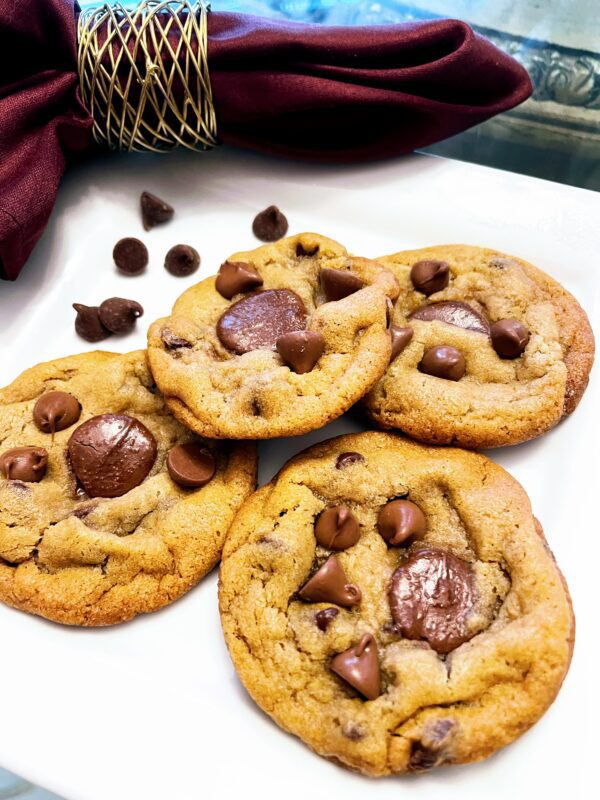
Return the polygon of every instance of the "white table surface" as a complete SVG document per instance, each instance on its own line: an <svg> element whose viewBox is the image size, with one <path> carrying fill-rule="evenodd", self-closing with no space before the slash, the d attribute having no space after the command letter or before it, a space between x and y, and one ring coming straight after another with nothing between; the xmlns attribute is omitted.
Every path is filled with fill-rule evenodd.
<svg viewBox="0 0 600 800"><path fill-rule="evenodd" d="M69 629L0 606L1 661L0 764L70 800L181 800L233 796L296 799L410 798L414 800L553 797L588 800L595 784L600 705L597 688L600 533L598 505L599 389L595 375L576 415L536 442L492 453L525 486L572 590L578 630L573 664L560 696L542 720L516 743L481 764L440 769L426 776L373 781L347 772L315 756L298 741L279 730L246 696L234 673L221 636L216 603L216 573L170 608L121 626L98 630ZM167 312L177 295L196 280L214 272L230 252L255 246L250 224L256 211L274 202L288 214L291 233L312 229L340 240L353 252L370 257L434 243L464 242L495 247L527 258L553 274L580 298L594 324L600 321L599 194L466 164L420 156L369 166L335 167L308 166L225 150L204 155L174 154L167 157L117 156L73 170L65 181L48 230L18 282L0 284L0 385L8 382L29 364L92 348L74 335L72 301L95 304L114 294L140 300L146 311L135 334L108 339L106 349L124 351L144 345L146 324ZM357 428L357 422L346 418L306 437L261 444L261 483L295 451L333 434ZM142 237L151 251L147 274L130 279L116 273L110 257L115 240L127 235ZM144 233L139 219L138 197L145 188L174 203L177 215L171 224ZM178 241L194 245L203 257L197 276L177 280L161 266L165 251Z"/></svg>

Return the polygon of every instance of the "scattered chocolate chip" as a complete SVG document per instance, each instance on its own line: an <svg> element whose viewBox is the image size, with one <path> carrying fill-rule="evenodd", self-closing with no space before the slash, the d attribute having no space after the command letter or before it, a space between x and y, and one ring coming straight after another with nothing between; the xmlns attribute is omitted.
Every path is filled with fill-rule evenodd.
<svg viewBox="0 0 600 800"><path fill-rule="evenodd" d="M139 485L147 476L155 462L157 451L156 440L150 431L139 421L126 415L110 414L103 414L90 419L77 428L70 437L68 444L68 452L72 469L89 497L119 497Z"/></svg>
<svg viewBox="0 0 600 800"><path fill-rule="evenodd" d="M464 357L460 351L451 346L443 345L439 345L426 350L419 365L420 371L427 374L440 378L456 381L460 380L464 376L466 369L466 363Z"/></svg>
<svg viewBox="0 0 600 800"><path fill-rule="evenodd" d="M468 563L449 552L434 548L424 548L417 551L393 573L389 597L392 615L403 636L410 639L425 639L437 653L448 653L473 636L468 627L468 621L476 602L473 572Z"/></svg>
<svg viewBox="0 0 600 800"><path fill-rule="evenodd" d="M351 272L344 270L338 270L325 268L320 270L320 277L321 285L327 301L336 301L344 298L363 288L364 282Z"/></svg>
<svg viewBox="0 0 600 800"><path fill-rule="evenodd" d="M53 433L66 429L78 421L81 413L81 406L78 400L71 394L60 391L51 391L42 395L37 401L33 409L33 418L38 429L45 433Z"/></svg>
<svg viewBox="0 0 600 800"><path fill-rule="evenodd" d="M360 463L365 461L364 456L357 452L350 451L339 454L336 460L336 469L343 469L356 463Z"/></svg>
<svg viewBox="0 0 600 800"><path fill-rule="evenodd" d="M174 212L174 208L153 194L145 191L141 195L140 201L143 225L145 230L148 231L158 224L164 223L172 219Z"/></svg>
<svg viewBox="0 0 600 800"><path fill-rule="evenodd" d="M99 307L99 315L101 323L111 332L117 334L124 334L129 332L133 329L138 318L142 316L144 312L143 307L137 302L132 300L116 297L105 300Z"/></svg>
<svg viewBox="0 0 600 800"><path fill-rule="evenodd" d="M230 306L220 318L217 324L217 334L222 344L228 349L239 355L260 348L273 349L280 336L293 331L303 330L306 325L307 313L303 302L299 296L292 291L287 289L262 291L241 299Z"/></svg>
<svg viewBox="0 0 600 800"><path fill-rule="evenodd" d="M79 336L89 342L97 342L106 339L112 334L100 321L98 307L91 307L74 302L73 307L77 313L75 321L75 329Z"/></svg>
<svg viewBox="0 0 600 800"><path fill-rule="evenodd" d="M302 330L289 332L278 338L276 342L276 349L286 364L296 373L303 374L310 372L314 367L323 353L325 345L324 337L318 332Z"/></svg>
<svg viewBox="0 0 600 800"><path fill-rule="evenodd" d="M309 602L331 602L344 607L349 607L359 603L362 596L359 586L349 583L343 568L337 556L332 555L303 586L298 593L300 598Z"/></svg>
<svg viewBox="0 0 600 800"><path fill-rule="evenodd" d="M412 538L421 538L426 532L426 520L424 514L418 506L410 501L399 499L387 503L379 512L377 524L380 535L391 546L397 546Z"/></svg>
<svg viewBox="0 0 600 800"><path fill-rule="evenodd" d="M176 335L169 329L163 329L161 332L161 339L166 349L170 350L174 350L182 348L192 348L193 346L191 342L184 338Z"/></svg>
<svg viewBox="0 0 600 800"><path fill-rule="evenodd" d="M338 505L326 509L317 518L315 526L315 535L319 545L332 550L344 550L354 545L360 537L360 529L357 519L346 505Z"/></svg>
<svg viewBox="0 0 600 800"><path fill-rule="evenodd" d="M526 327L519 321L515 319L505 319L495 322L491 327L491 339L493 348L500 357L506 359L514 359L519 357L524 351L529 341L530 334Z"/></svg>
<svg viewBox="0 0 600 800"><path fill-rule="evenodd" d="M441 290L448 286L450 277L450 268L447 262L432 260L423 260L414 264L411 269L410 276L414 288L428 296Z"/></svg>
<svg viewBox="0 0 600 800"><path fill-rule="evenodd" d="M425 305L413 312L410 318L425 321L438 321L487 335L491 334L488 320L474 308L466 303L458 301L441 301Z"/></svg>
<svg viewBox="0 0 600 800"><path fill-rule="evenodd" d="M0 473L5 479L27 482L40 482L47 471L48 453L44 448L35 446L22 447L9 449L0 455Z"/></svg>
<svg viewBox="0 0 600 800"><path fill-rule="evenodd" d="M301 243L296 244L296 256L300 258L301 257L312 257L319 252L319 245L317 244L310 246L306 247Z"/></svg>
<svg viewBox="0 0 600 800"><path fill-rule="evenodd" d="M377 646L373 635L369 633L363 635L358 644L335 656L330 663L330 669L370 701L376 699L381 694L380 675Z"/></svg>
<svg viewBox="0 0 600 800"><path fill-rule="evenodd" d="M326 631L329 626L338 615L339 613L339 609L332 607L318 611L315 615L316 626L322 631Z"/></svg>
<svg viewBox="0 0 600 800"><path fill-rule="evenodd" d="M142 272L146 268L149 259L147 247L139 240L135 238L129 237L118 241L113 250L113 259L118 269L122 272L128 275L136 275Z"/></svg>
<svg viewBox="0 0 600 800"><path fill-rule="evenodd" d="M272 205L261 212L255 217L252 227L255 236L262 241L269 242L277 241L286 235L288 228L288 222L285 216L276 206Z"/></svg>
<svg viewBox="0 0 600 800"><path fill-rule="evenodd" d="M193 247L183 244L178 244L171 248L167 253L164 264L166 270L171 274L177 277L183 277L188 276L196 271L200 264L200 255Z"/></svg>
<svg viewBox="0 0 600 800"><path fill-rule="evenodd" d="M183 487L197 488L206 485L214 476L216 467L213 455L207 448L195 443L188 443L174 446L169 452L167 459L167 468L170 476L174 482Z"/></svg>
<svg viewBox="0 0 600 800"><path fill-rule="evenodd" d="M232 262L226 261L221 266L217 275L215 283L215 288L221 295L227 299L232 299L237 293L244 293L263 286L263 281L258 272L249 264L245 262Z"/></svg>
<svg viewBox="0 0 600 800"><path fill-rule="evenodd" d="M390 362L392 361L404 350L411 340L413 336L413 329L410 327L400 327L392 325L390 328L392 347Z"/></svg>

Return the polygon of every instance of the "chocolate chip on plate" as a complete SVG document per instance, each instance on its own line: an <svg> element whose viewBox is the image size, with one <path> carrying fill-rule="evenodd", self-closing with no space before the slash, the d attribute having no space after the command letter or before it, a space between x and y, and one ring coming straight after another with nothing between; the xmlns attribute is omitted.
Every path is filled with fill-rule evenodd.
<svg viewBox="0 0 600 800"><path fill-rule="evenodd" d="M357 644L336 656L330 661L330 669L361 694L368 700L375 700L381 694L380 674L377 645L372 634L366 632Z"/></svg>
<svg viewBox="0 0 600 800"><path fill-rule="evenodd" d="M458 381L464 376L466 369L466 363L464 357L460 351L452 346L444 345L438 345L430 348L426 350L419 365L420 371L436 377L454 381Z"/></svg>
<svg viewBox="0 0 600 800"><path fill-rule="evenodd" d="M143 242L136 238L128 237L118 241L114 247L113 252L113 259L118 269L122 272L128 275L136 275L142 272L146 267L149 260L148 251Z"/></svg>
<svg viewBox="0 0 600 800"><path fill-rule="evenodd" d="M321 285L327 301L335 301L340 300L364 287L364 282L357 276L350 272L345 270L336 270L328 268L323 268L320 272L320 277Z"/></svg>
<svg viewBox="0 0 600 800"><path fill-rule="evenodd" d="M424 548L417 551L393 573L389 597L390 606L393 618L403 636L410 639L425 639L437 653L448 653L472 637L473 633L469 630L468 622L476 603L474 577L470 564L447 551L435 548Z"/></svg>
<svg viewBox="0 0 600 800"><path fill-rule="evenodd" d="M154 436L141 422L129 416L116 414L103 414L90 419L75 429L68 442L68 451L71 467L89 497L119 497L139 485L146 477L154 465L157 453L157 445Z"/></svg>
<svg viewBox="0 0 600 800"><path fill-rule="evenodd" d="M91 307L78 303L73 303L73 307L77 313L75 321L75 329L79 336L89 342L97 342L106 339L112 334L102 323L99 316L99 308L95 306Z"/></svg>
<svg viewBox="0 0 600 800"><path fill-rule="evenodd" d="M238 354L242 354L257 349L274 349L279 337L292 331L305 329L307 314L302 299L292 291L287 289L262 291L244 298L232 304L222 315L217 324L217 334L222 344L228 349Z"/></svg>
<svg viewBox="0 0 600 800"><path fill-rule="evenodd" d="M33 418L38 429L45 433L53 433L66 429L78 421L81 413L81 406L78 400L71 394L60 391L51 391L42 395L35 404L33 410Z"/></svg>
<svg viewBox="0 0 600 800"><path fill-rule="evenodd" d="M187 443L175 446L169 452L167 459L167 468L170 476L174 482L183 487L190 488L199 488L208 483L214 475L216 467L213 455L207 448L195 443Z"/></svg>
<svg viewBox="0 0 600 800"><path fill-rule="evenodd" d="M324 337L318 332L302 330L289 332L279 337L276 342L276 349L283 360L296 374L303 374L311 372L324 351L325 343Z"/></svg>
<svg viewBox="0 0 600 800"><path fill-rule="evenodd" d="M44 448L36 446L26 446L7 450L0 455L0 473L5 479L27 482L40 482L47 472L48 453Z"/></svg>
<svg viewBox="0 0 600 800"><path fill-rule="evenodd" d="M323 547L334 550L344 550L354 545L360 537L360 529L357 519L346 505L338 505L326 509L319 516L316 521L314 530L317 541Z"/></svg>
<svg viewBox="0 0 600 800"><path fill-rule="evenodd" d="M138 302L122 298L114 297L106 300L99 306L99 317L102 324L110 331L117 334L124 334L129 332L133 329L138 318L142 316L144 312L143 308Z"/></svg>
<svg viewBox="0 0 600 800"><path fill-rule="evenodd" d="M236 294L248 292L263 286L263 280L255 269L249 264L245 262L234 262L226 261L220 267L216 278L215 285L216 290L226 299L232 299Z"/></svg>
<svg viewBox="0 0 600 800"><path fill-rule="evenodd" d="M392 345L392 349L390 361L393 361L406 347L410 342L413 336L413 329L410 327L400 327L393 325L390 328L390 332Z"/></svg>
<svg viewBox="0 0 600 800"><path fill-rule="evenodd" d="M166 270L171 274L177 277L185 277L195 272L198 268L200 264L200 255L193 247L183 244L178 244L171 248L166 255L164 265Z"/></svg>
<svg viewBox="0 0 600 800"><path fill-rule="evenodd" d="M451 325L487 335L491 334L488 320L474 308L468 304L460 301L441 301L422 306L410 315L410 319L416 319L426 321L440 321Z"/></svg>
<svg viewBox="0 0 600 800"><path fill-rule="evenodd" d="M255 236L262 241L269 242L277 241L286 235L288 228L288 221L282 212L276 206L271 205L257 215L253 222L252 228Z"/></svg>
<svg viewBox="0 0 600 800"><path fill-rule="evenodd" d="M387 503L379 512L377 524L379 533L390 546L397 546L412 538L420 538L426 533L426 519L421 509L409 500L399 499Z"/></svg>
<svg viewBox="0 0 600 800"><path fill-rule="evenodd" d="M500 357L506 359L514 359L519 357L524 351L529 341L530 335L529 331L519 320L513 319L505 319L495 322L491 327L491 339L493 348Z"/></svg>
<svg viewBox="0 0 600 800"><path fill-rule="evenodd" d="M422 260L414 264L411 269L410 276L414 288L428 296L445 288L449 284L450 274L450 267L446 262L434 260Z"/></svg>
<svg viewBox="0 0 600 800"><path fill-rule="evenodd" d="M298 593L300 598L309 602L332 602L344 607L349 607L359 603L362 595L360 589L355 585L350 583L337 556L332 555L302 587Z"/></svg>
<svg viewBox="0 0 600 800"><path fill-rule="evenodd" d="M167 222L174 216L174 208L150 192L144 191L141 195L140 200L143 226L147 232L156 225Z"/></svg>

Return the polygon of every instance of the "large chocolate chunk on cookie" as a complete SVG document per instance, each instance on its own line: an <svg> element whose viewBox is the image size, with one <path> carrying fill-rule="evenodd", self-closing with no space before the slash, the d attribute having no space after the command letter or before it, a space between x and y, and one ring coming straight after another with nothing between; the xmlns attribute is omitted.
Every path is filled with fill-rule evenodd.
<svg viewBox="0 0 600 800"><path fill-rule="evenodd" d="M516 738L539 719L554 699L570 664L575 624L568 592L521 486L490 459L463 450L426 447L392 434L369 432L322 442L297 456L246 502L234 521L225 544L220 577L220 611L225 637L237 672L251 696L282 727L303 739L317 753L369 775L412 772L484 758Z"/></svg>

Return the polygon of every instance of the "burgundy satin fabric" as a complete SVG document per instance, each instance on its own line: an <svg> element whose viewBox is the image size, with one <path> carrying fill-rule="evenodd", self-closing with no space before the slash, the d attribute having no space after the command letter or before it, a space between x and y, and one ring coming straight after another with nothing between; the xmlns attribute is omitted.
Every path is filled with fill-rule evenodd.
<svg viewBox="0 0 600 800"><path fill-rule="evenodd" d="M463 130L522 102L532 91L526 70L459 21L438 21L399 26L360 28L335 28L274 21L238 14L214 13L209 16L209 63L220 141L275 154L324 161L348 161L373 159L409 152ZM0 0L0 277L15 279L46 226L65 167L92 146L91 120L79 98L76 70L76 5L73 0Z"/></svg>

